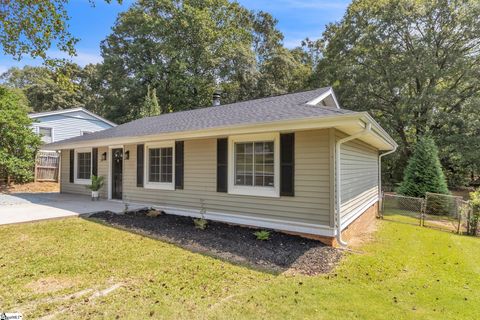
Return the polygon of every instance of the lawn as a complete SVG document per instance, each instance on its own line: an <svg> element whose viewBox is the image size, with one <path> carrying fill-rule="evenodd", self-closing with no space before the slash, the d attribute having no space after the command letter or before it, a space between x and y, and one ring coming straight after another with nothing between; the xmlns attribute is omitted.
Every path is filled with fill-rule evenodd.
<svg viewBox="0 0 480 320"><path fill-rule="evenodd" d="M252 269L188 251L166 243L78 218L66 219L0 227L0 240L3 245L0 254L0 311L22 311L26 319L48 316L52 318L101 318L140 319L149 318L202 319L284 319L288 318L311 319L477 319L480 311L480 240L398 222L380 221L375 240L345 257L337 268L329 274L315 277L278 275Z"/></svg>

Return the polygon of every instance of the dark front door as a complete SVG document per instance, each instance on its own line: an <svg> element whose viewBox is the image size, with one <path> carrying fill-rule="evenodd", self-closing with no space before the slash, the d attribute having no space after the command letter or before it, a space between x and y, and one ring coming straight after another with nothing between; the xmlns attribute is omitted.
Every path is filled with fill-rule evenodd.
<svg viewBox="0 0 480 320"><path fill-rule="evenodd" d="M122 182L123 176L122 178L123 172L123 151L122 147L117 149L112 149L112 199L122 199Z"/></svg>

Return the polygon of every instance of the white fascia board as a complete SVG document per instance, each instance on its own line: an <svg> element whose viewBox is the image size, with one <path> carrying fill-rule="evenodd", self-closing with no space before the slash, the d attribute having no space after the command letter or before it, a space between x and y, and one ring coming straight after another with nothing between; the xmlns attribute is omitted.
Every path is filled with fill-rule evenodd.
<svg viewBox="0 0 480 320"><path fill-rule="evenodd" d="M332 88L330 86L329 90L314 99L311 100L306 103L308 105L316 106L316 105L329 96L331 96L335 103L336 107L336 108L340 109L340 106L334 92Z"/></svg>

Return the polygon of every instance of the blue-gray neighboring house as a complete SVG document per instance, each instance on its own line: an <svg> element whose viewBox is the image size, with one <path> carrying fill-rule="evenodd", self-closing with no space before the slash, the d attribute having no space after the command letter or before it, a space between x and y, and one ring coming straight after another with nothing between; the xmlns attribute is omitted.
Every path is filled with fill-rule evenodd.
<svg viewBox="0 0 480 320"><path fill-rule="evenodd" d="M28 116L35 121L32 125L34 132L42 136L42 141L45 143L51 143L107 129L117 126L116 124L101 117L83 108L79 107L76 108L38 113L33 113Z"/></svg>

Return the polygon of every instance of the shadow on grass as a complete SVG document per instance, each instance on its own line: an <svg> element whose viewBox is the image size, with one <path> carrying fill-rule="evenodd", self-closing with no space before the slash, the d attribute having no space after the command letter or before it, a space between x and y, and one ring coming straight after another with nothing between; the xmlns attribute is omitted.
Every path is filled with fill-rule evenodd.
<svg viewBox="0 0 480 320"><path fill-rule="evenodd" d="M254 234L255 229L217 222L209 221L206 230L200 230L195 228L192 218L188 217L163 214L157 217L150 217L143 215L134 215L115 214L108 212L94 214L84 219L170 243L193 252L220 259L235 264L276 275L286 271L309 275L321 274L331 271L341 258L341 252L334 248L326 246L317 241L272 231L270 240L265 241L257 240Z"/></svg>

